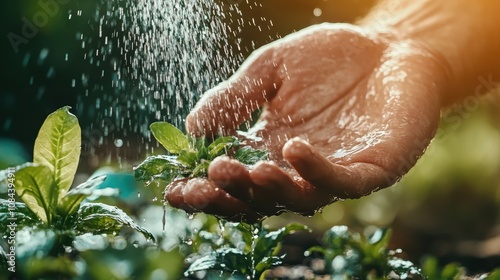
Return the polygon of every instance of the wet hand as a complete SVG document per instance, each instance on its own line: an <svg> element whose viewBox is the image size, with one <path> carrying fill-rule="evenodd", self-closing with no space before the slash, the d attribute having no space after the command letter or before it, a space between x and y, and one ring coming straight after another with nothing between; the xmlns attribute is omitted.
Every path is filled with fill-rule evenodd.
<svg viewBox="0 0 500 280"><path fill-rule="evenodd" d="M206 93L187 119L187 129L191 134L208 136L233 134L240 124L249 120L256 109L262 108L262 115L249 132L258 138L247 139L249 145L270 151L270 160L248 167L228 157L221 157L210 163L208 179L186 179L173 182L167 189L166 197L170 204L190 212L201 211L234 220L243 219L251 221L283 211L292 211L307 215L328 204L340 199L357 198L391 185L412 167L427 146L437 127L441 105L440 96L446 85L446 75L440 57L415 42L384 39L388 37L347 24L324 24L308 28L259 49L247 60L233 77Z"/></svg>

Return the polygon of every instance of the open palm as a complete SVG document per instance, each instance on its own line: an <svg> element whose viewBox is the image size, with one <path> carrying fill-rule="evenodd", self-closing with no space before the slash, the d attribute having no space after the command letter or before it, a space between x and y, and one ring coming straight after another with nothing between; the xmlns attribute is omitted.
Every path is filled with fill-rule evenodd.
<svg viewBox="0 0 500 280"><path fill-rule="evenodd" d="M253 111L262 106L262 113L256 124L248 131L257 137L248 137L248 144L271 151L270 161L261 162L252 167L247 167L228 157L218 158L209 166L209 179L187 179L174 182L168 187L166 198L172 205L192 212L201 211L233 219L253 220L287 210L307 214L338 199L357 198L392 184L412 167L427 146L437 127L441 105L438 97L445 84L445 73L439 61L432 52L411 42L394 42L379 40L378 36L351 25L337 24L325 24L306 29L266 46L253 54L231 79L206 93L187 119L188 132L199 135L233 134L239 125L250 118Z"/></svg>

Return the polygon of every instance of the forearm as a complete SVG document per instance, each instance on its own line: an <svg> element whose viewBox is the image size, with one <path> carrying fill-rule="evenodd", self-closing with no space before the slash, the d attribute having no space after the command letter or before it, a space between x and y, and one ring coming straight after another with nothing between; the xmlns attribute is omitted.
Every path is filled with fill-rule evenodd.
<svg viewBox="0 0 500 280"><path fill-rule="evenodd" d="M500 0L480 0L476 1L464 0L385 0L378 4L369 15L358 23L365 27L385 34L388 40L411 40L426 47L440 59L447 74L449 87L443 92L442 100L444 105L459 101L467 96L476 92L481 80L500 81Z"/></svg>

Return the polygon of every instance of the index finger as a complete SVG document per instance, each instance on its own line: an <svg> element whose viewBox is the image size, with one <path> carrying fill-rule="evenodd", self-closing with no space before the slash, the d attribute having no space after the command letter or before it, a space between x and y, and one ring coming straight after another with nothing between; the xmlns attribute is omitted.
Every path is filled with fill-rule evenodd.
<svg viewBox="0 0 500 280"><path fill-rule="evenodd" d="M187 131L196 136L206 135L212 137L218 134L225 135L232 134L237 127L244 121L249 119L253 111L257 110L263 103L272 99L281 85L281 80L276 70L278 62L275 56L274 48L269 47L265 47L253 53L235 74L227 81L206 92L193 110L188 116L186 120Z"/></svg>

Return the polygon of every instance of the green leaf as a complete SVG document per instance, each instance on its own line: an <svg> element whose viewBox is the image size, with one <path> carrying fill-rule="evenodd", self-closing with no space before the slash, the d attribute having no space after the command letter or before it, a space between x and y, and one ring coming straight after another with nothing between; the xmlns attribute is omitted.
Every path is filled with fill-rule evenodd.
<svg viewBox="0 0 500 280"><path fill-rule="evenodd" d="M78 270L77 266L74 261L67 257L62 256L60 257L50 257L38 258L35 256L28 260L29 265L26 266L23 272L30 279L75 279L78 275Z"/></svg>
<svg viewBox="0 0 500 280"><path fill-rule="evenodd" d="M486 279L489 280L496 280L500 279L500 268L498 268L496 269L488 275Z"/></svg>
<svg viewBox="0 0 500 280"><path fill-rule="evenodd" d="M292 223L278 230L270 232L261 237L258 238L254 249L254 258L256 263L259 263L264 260L264 258L273 256L277 247L281 242L285 236L293 232L300 230L310 230L307 226L300 224L296 223Z"/></svg>
<svg viewBox="0 0 500 280"><path fill-rule="evenodd" d="M10 232L10 228L7 227L13 222L15 223L16 227L16 231L21 229L27 226L36 226L41 223L38 217L27 207L25 203L17 202L9 200L0 199L0 232Z"/></svg>
<svg viewBox="0 0 500 280"><path fill-rule="evenodd" d="M43 222L48 223L52 222L52 217L55 212L57 203L57 187L56 187L53 175L49 167L43 165L31 164L21 169L16 172L15 186L17 195L25 202L28 208L40 218Z"/></svg>
<svg viewBox="0 0 500 280"><path fill-rule="evenodd" d="M269 153L265 150L258 150L253 148L249 146L246 146L241 148L236 152L234 157L239 161L245 164L249 165L253 165L262 160L268 160Z"/></svg>
<svg viewBox="0 0 500 280"><path fill-rule="evenodd" d="M71 190L65 195L62 198L58 205L58 213L63 216L66 217L72 214L77 211L82 201L86 198L92 195L98 195L102 194L103 190L96 190L95 188L104 182L107 176L98 176L87 181L81 184L75 188ZM115 191L111 193L104 192L104 194L112 195L116 195L118 191L116 188Z"/></svg>
<svg viewBox="0 0 500 280"><path fill-rule="evenodd" d="M199 154L197 151L189 150L181 150L177 158L177 161L189 168L194 169L199 159Z"/></svg>
<svg viewBox="0 0 500 280"><path fill-rule="evenodd" d="M178 129L174 126L168 123L164 122L157 122L152 124L151 124L150 128L152 133L159 143L169 152L173 154L178 154L182 150L189 149L189 141L187 136L185 135Z"/></svg>
<svg viewBox="0 0 500 280"><path fill-rule="evenodd" d="M226 154L228 150L232 148L238 146L239 142L237 138L233 136L229 136L227 137L221 137L217 139L208 146L208 154L210 159L213 159L219 156Z"/></svg>
<svg viewBox="0 0 500 280"><path fill-rule="evenodd" d="M460 279L463 275L462 271L458 265L454 263L450 263L441 269L436 258L432 257L428 257L424 259L422 266L422 273L425 279L430 280L451 280Z"/></svg>
<svg viewBox="0 0 500 280"><path fill-rule="evenodd" d="M172 156L167 156L162 155L158 156L152 156L147 158L146 160L133 169L135 170L134 175L136 180L145 181L151 181L155 179L162 179L169 182L175 178L180 173L183 168L179 162Z"/></svg>
<svg viewBox="0 0 500 280"><path fill-rule="evenodd" d="M155 240L154 236L149 231L135 223L135 221L119 208L100 203L82 203L77 213L78 215L78 221L76 226L76 230L85 233L89 232L95 234L105 233L108 234L116 234L124 226L129 227L141 233L146 239Z"/></svg>
<svg viewBox="0 0 500 280"><path fill-rule="evenodd" d="M194 169L192 172L191 176L194 177L206 177L208 173L208 168L211 162L207 161L204 160L198 164Z"/></svg>
<svg viewBox="0 0 500 280"><path fill-rule="evenodd" d="M327 249L326 249L321 246L314 246L307 249L307 251L305 253L306 256L308 256L314 253L317 253L323 255L323 256L326 255L327 251Z"/></svg>
<svg viewBox="0 0 500 280"><path fill-rule="evenodd" d="M251 262L249 257L241 251L237 249L233 248L220 248L208 255L202 257L193 262L190 266L185 273L185 276L188 276L198 271L203 271L212 269L229 272L231 273L238 272L242 274L246 274L250 272Z"/></svg>
<svg viewBox="0 0 500 280"><path fill-rule="evenodd" d="M208 159L208 155L207 142L206 138L204 136L194 139L190 137L192 136L188 136L190 140L191 145L198 154L199 155L198 158Z"/></svg>
<svg viewBox="0 0 500 280"><path fill-rule="evenodd" d="M34 162L40 164L48 166L53 174L58 191L57 196L62 197L68 191L71 186L78 166L81 146L81 130L76 117L69 112L70 107L64 107L49 115L42 126L36 139L34 149Z"/></svg>
<svg viewBox="0 0 500 280"><path fill-rule="evenodd" d="M274 256L266 257L260 262L255 265L255 276L254 278L260 279L260 276L267 270L271 268L282 264L284 259L286 255L281 255L283 256Z"/></svg>

